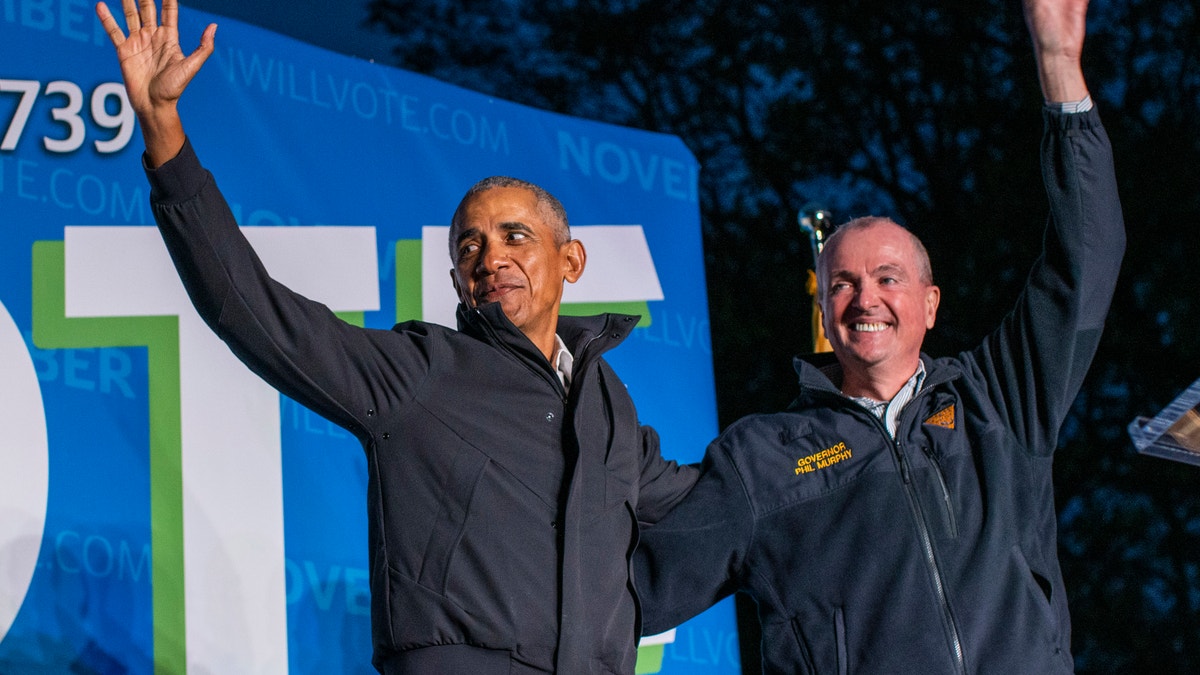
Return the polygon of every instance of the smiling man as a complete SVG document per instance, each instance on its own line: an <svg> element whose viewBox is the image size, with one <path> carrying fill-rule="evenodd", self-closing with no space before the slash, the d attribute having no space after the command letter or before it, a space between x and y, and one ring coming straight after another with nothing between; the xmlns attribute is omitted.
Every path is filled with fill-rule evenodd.
<svg viewBox="0 0 1200 675"><path fill-rule="evenodd" d="M707 451L699 483L670 515L645 531L634 560L649 633L670 628L734 591L747 592L759 605L764 672L869 674L1072 673L1070 621L1058 559L1051 462L1061 427L1098 345L1124 249L1124 231L1108 140L1088 94L1080 65L1087 0L1024 0L1044 97L1042 171L1051 209L1042 252L1014 309L980 345L953 358L931 358L920 351L926 332L934 326L940 297L923 245L889 218L861 217L832 233L818 259L818 295L832 352L796 360L800 389L795 403L784 413L748 417L732 425Z"/></svg>
<svg viewBox="0 0 1200 675"><path fill-rule="evenodd" d="M932 282L931 266L923 244L907 230L885 218L865 217L841 225L829 238L817 262L818 292L826 336L843 366L842 392L851 397L867 397L882 401L891 400L904 382L915 373L926 331L933 328L941 292Z"/></svg>
<svg viewBox="0 0 1200 675"><path fill-rule="evenodd" d="M603 355L626 339L638 321L632 316L559 317L563 284L577 281L585 268L586 250L571 237L565 212L559 201L537 185L506 177L485 178L468 191L451 219L451 278L460 298L457 330L416 320L378 331L341 322L327 307L294 293L271 278L241 232L213 177L200 163L176 110L177 100L214 48L215 24L204 31L199 48L186 57L178 47L176 0L163 0L161 26L153 0L123 0L127 34L102 2L96 10L116 49L131 104L142 128L153 213L181 278L200 316L246 365L278 390L355 434L366 452L373 664L386 675L453 673L484 675L581 674L632 675L640 611L629 569L640 523L654 523L695 483L696 471L662 459L655 431L639 424L633 401Z"/></svg>
<svg viewBox="0 0 1200 675"><path fill-rule="evenodd" d="M555 336L564 280L572 284L581 277L586 261L586 251L579 241L571 239L565 211L557 199L538 186L518 179L500 176L482 180L468 191L454 214L449 237L452 281L462 303L468 307L499 301L506 317L532 341L548 358L558 351Z"/></svg>

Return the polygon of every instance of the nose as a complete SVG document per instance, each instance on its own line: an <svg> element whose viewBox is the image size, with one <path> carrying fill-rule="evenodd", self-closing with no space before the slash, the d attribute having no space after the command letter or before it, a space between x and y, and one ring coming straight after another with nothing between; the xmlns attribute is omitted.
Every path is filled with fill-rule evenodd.
<svg viewBox="0 0 1200 675"><path fill-rule="evenodd" d="M859 285L855 291L853 297L853 305L858 308L864 309L868 309L876 305L878 300L878 294L872 284L865 283Z"/></svg>
<svg viewBox="0 0 1200 675"><path fill-rule="evenodd" d="M476 272L482 275L493 274L499 269L507 265L508 261L507 254L503 246L489 243L485 241L481 245L480 253L477 259Z"/></svg>

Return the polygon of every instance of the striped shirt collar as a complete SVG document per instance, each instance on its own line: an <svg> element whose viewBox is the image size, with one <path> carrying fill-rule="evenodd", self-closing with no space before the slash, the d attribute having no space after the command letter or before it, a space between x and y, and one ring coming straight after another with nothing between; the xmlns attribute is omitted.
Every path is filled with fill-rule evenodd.
<svg viewBox="0 0 1200 675"><path fill-rule="evenodd" d="M877 401L868 397L849 397L854 401L869 411L877 417L883 420L890 435L895 439L897 419L901 411L912 399L920 389L925 378L926 372L923 360L918 360L918 366L916 371L890 401Z"/></svg>

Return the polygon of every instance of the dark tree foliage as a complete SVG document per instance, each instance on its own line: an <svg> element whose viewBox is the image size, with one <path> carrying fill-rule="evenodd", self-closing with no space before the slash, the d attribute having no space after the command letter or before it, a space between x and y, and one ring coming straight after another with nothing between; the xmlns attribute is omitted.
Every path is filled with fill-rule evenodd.
<svg viewBox="0 0 1200 675"><path fill-rule="evenodd" d="M814 202L832 210L838 220L870 213L890 215L919 233L929 248L944 302L925 350L937 356L967 348L995 325L1014 300L1040 244L1046 204L1037 165L1040 94L1020 4L1017 0L972 2L841 0L790 4L747 0L457 0L373 0L370 21L396 34L396 64L486 93L545 109L679 135L703 164L700 193L721 423L785 405L796 391L789 357L810 348L811 326L803 273L812 264L808 244L795 225L797 211ZM1200 12L1193 0L1095 0L1091 11L1084 69L1113 142L1131 244L1101 350L1063 432L1056 474L1062 558L1074 623L1073 648L1080 673L1200 673L1200 469L1135 454L1124 427L1134 416L1154 413L1200 374ZM757 672L755 645L744 645L745 672Z"/></svg>

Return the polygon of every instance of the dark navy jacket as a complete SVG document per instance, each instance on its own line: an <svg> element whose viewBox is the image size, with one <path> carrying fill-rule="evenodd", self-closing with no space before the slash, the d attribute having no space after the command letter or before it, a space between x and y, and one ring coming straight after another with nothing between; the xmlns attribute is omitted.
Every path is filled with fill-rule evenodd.
<svg viewBox="0 0 1200 675"><path fill-rule="evenodd" d="M666 518L646 530L634 561L649 633L669 629L729 593L744 591L756 599L761 620L763 662L767 673L926 675L949 673L1043 674L1072 672L1068 607L1058 560L1051 462L1058 434L1097 347L1124 251L1124 232L1108 141L1095 111L1069 115L1046 110L1042 169L1052 208L1043 250L1013 311L978 347L953 358L923 359L928 373L922 389L900 414L894 442L879 418L838 392L839 370L833 359L796 360L801 393L787 412L749 417L732 425L708 450L697 488Z"/></svg>
<svg viewBox="0 0 1200 675"><path fill-rule="evenodd" d="M495 665L498 672L633 673L640 614L630 572L630 556L638 536L638 521L653 523L683 496L695 481L695 469L662 460L654 430L641 426L626 388L601 356L631 333L636 316L562 317L557 330L575 357L571 387L565 391L546 358L504 315L497 302L477 310L459 309L460 331L422 322L401 323L390 330L363 329L338 320L328 309L273 282L235 224L227 204L188 143L177 158L150 174L153 211L178 271L200 315L244 363L278 390L355 434L367 454L370 569L374 662L384 672L472 672Z"/></svg>

